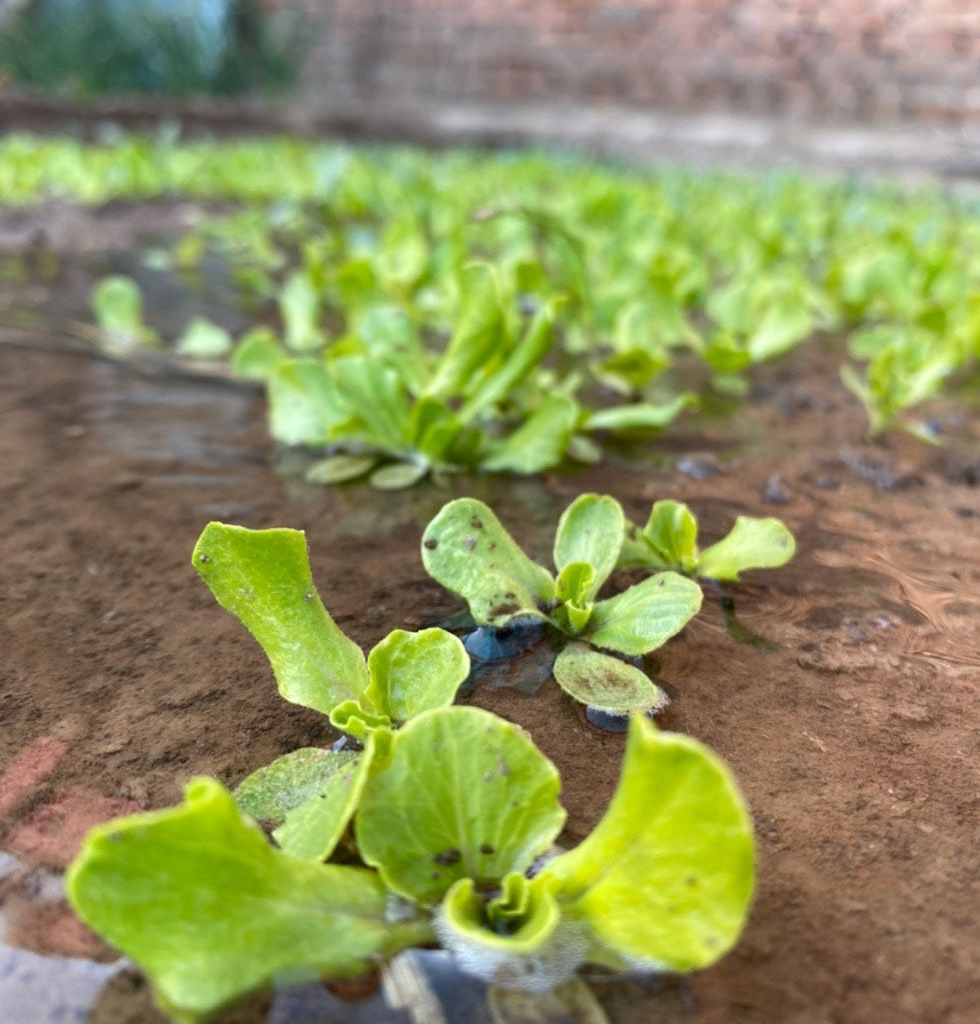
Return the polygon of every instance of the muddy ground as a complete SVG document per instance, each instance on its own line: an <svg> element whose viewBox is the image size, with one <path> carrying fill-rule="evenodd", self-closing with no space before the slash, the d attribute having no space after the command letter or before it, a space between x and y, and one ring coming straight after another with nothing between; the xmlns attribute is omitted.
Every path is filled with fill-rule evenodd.
<svg viewBox="0 0 980 1024"><path fill-rule="evenodd" d="M459 611L459 603L424 574L417 550L423 527L446 499L466 493L492 501L504 522L542 562L560 509L584 489L613 493L638 520L656 497L678 497L693 505L707 540L721 535L737 513L781 515L799 538L798 556L786 569L753 574L726 599L710 591L700 617L656 654L656 671L675 696L663 724L706 741L730 762L753 810L759 842L759 892L742 942L722 963L656 995L643 986L596 985L616 1020L716 1024L973 1024L980 1001L980 939L976 915L980 534L976 450L964 407L940 402L935 413L958 439L942 450L899 436L868 445L863 412L836 380L836 362L819 343L763 373L751 399L731 417L691 419L651 446L647 458L528 480L457 479L382 496L359 484L323 491L298 482L295 457L276 451L265 435L261 397L223 385L128 368L86 354L45 351L35 322L27 334L4 329L0 358L0 851L0 888L8 944L0 979L21 1020L47 1024L45 962L57 963L64 986L86 993L79 1021L157 1021L138 979L94 964L71 983L77 960L24 962L18 951L112 960L60 901L57 880L89 825L128 810L175 803L185 778L207 772L230 784L283 752L336 738L325 718L279 700L265 657L240 626L217 606L188 561L193 542L208 519L306 529L320 594L341 627L366 647L395 627L417 628ZM469 699L522 724L561 770L570 842L585 836L603 811L617 779L624 737L596 730L551 679L535 694L482 685ZM0 310L31 304L38 316L86 280L89 269L68 258L28 302L4 289ZM333 1008L302 1020L332 1022L347 1013Z"/></svg>

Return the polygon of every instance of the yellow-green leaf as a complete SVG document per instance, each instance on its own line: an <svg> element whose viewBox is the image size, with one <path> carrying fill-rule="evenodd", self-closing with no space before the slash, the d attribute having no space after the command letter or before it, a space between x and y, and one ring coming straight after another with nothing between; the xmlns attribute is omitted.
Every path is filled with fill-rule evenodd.
<svg viewBox="0 0 980 1024"><path fill-rule="evenodd" d="M541 874L551 882L563 913L587 921L595 940L615 958L632 965L644 964L652 969L688 971L706 966L721 957L736 941L747 915L754 884L754 852L751 822L747 808L727 767L708 749L689 737L659 731L641 715L633 714L621 780L604 817L583 844L549 862Z"/></svg>
<svg viewBox="0 0 980 1024"><path fill-rule="evenodd" d="M191 561L220 604L240 620L263 648L271 664L282 696L290 701L329 714L341 701L361 699L370 680L362 650L339 629L321 602L312 579L304 533L288 529L251 530L243 527L212 522L205 528L194 549Z"/></svg>

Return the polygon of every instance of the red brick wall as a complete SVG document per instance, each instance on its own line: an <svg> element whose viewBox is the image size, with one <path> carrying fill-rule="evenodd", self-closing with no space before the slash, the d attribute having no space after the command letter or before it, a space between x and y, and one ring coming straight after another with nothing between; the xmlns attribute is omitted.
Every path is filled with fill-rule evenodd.
<svg viewBox="0 0 980 1024"><path fill-rule="evenodd" d="M667 110L720 110L736 113L785 115L838 120L928 120L980 122L980 0L426 0L266 0L270 5L305 9L316 34L305 72L309 91L328 102L358 100L407 104L433 101L610 103Z"/></svg>

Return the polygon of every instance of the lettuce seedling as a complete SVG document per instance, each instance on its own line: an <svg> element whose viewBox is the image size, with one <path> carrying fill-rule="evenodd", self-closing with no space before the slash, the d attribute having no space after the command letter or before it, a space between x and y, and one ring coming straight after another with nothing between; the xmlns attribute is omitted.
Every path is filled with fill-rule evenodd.
<svg viewBox="0 0 980 1024"><path fill-rule="evenodd" d="M458 639L442 629L427 629L417 633L395 630L376 645L366 660L360 648L338 628L321 601L312 580L304 533L287 529L253 530L212 521L202 533L192 553L193 564L220 604L240 620L263 648L270 662L283 698L332 716L338 713L382 721L386 725L404 722L421 711L450 704L468 669L468 659Z"/></svg>
<svg viewBox="0 0 980 1024"><path fill-rule="evenodd" d="M313 583L304 534L288 529L254 530L212 522L205 528L193 551L192 562L220 604L235 615L259 642L270 661L282 697L325 714L338 729L366 741L373 730L400 725L424 711L452 704L456 691L469 672L469 659L459 639L442 629L391 632L365 656L359 647L339 629L321 602ZM348 826L375 749L369 741L362 752L303 750L288 754L250 776L235 794L241 808L275 829L274 836L284 850L301 859L321 860L330 854Z"/></svg>
<svg viewBox="0 0 980 1024"><path fill-rule="evenodd" d="M795 554L795 538L782 522L775 518L758 518L738 516L732 530L720 541L700 552L697 543L698 525L695 517L686 504L672 500L660 500L653 505L646 525L641 529L631 523L627 524L626 535L617 563L620 568L642 567L660 570L669 569L688 575L726 581L738 580L740 573L748 569L780 567L788 562Z"/></svg>
<svg viewBox="0 0 980 1024"><path fill-rule="evenodd" d="M545 303L522 334L514 331L501 296L497 272L488 264L470 264L462 275L462 296L453 334L438 360L433 360L423 347L414 324L395 306L377 306L354 317L353 332L318 355L291 355L267 339L243 341L232 362L246 373L267 380L270 431L281 443L347 449L316 463L309 472L311 482L333 483L369 474L371 483L384 490L410 486L430 472L478 468L534 473L561 460L579 413L574 401L558 396L547 397L536 408L518 407L523 422L507 436L493 437L485 426L546 357L554 338L554 303ZM290 304L309 314L310 287L306 278L294 277L289 285ZM309 346L291 343L295 353ZM298 312L288 323L299 322Z"/></svg>
<svg viewBox="0 0 980 1024"><path fill-rule="evenodd" d="M141 291L138 284L130 278L116 275L101 279L92 291L91 303L101 335L102 344L110 353L127 354L140 345L157 345L159 340L153 331L144 323Z"/></svg>
<svg viewBox="0 0 980 1024"><path fill-rule="evenodd" d="M197 317L192 320L181 337L176 341L176 350L178 354L192 359L211 360L228 355L234 346L230 333L224 328L202 317Z"/></svg>
<svg viewBox="0 0 980 1024"><path fill-rule="evenodd" d="M526 556L488 506L475 499L462 498L446 504L424 531L421 557L429 575L467 600L473 618L481 625L502 626L514 619L528 616L545 620L576 641L561 650L554 667L555 678L570 695L583 702L615 713L658 706L664 699L642 671L616 657L594 650L599 647L632 657L648 653L679 632L700 608L702 596L699 586L673 571L660 573L609 599L597 601L597 595L619 561L627 524L620 504L611 497L584 493L561 514L552 551L558 577Z"/></svg>
<svg viewBox="0 0 980 1024"><path fill-rule="evenodd" d="M936 438L921 424L905 419L904 414L938 392L943 382L957 368L958 356L954 342L941 340L924 331L904 331L895 329L889 341L874 352L862 378L852 366L846 364L839 369L842 382L862 403L868 416L870 437L877 436L890 427L898 426L927 442L936 443Z"/></svg>
<svg viewBox="0 0 980 1024"><path fill-rule="evenodd" d="M352 314L350 333L316 353L285 347L265 336L243 338L231 362L240 373L267 382L269 430L281 443L339 450L314 464L306 474L309 482L329 484L367 476L373 485L385 490L411 486L428 474L478 469L492 472L537 473L586 448L586 433L661 430L696 400L686 392L659 404L641 402L594 411L581 407L573 395L579 380L573 376L551 391L539 380L543 361L554 347L559 298L543 299L523 330L515 328L514 296L507 292L498 269L482 262L466 265L460 279L460 298L449 343L436 358L424 348L416 323L395 304L375 305Z"/></svg>
<svg viewBox="0 0 980 1024"><path fill-rule="evenodd" d="M622 776L606 815L584 843L539 865L564 826L557 771L521 729L481 709L454 707L423 712L396 733L384 728L370 736L374 757L357 799L354 827L357 857L349 850L344 863L306 863L273 847L217 780L202 778L188 784L182 806L112 821L91 831L67 876L68 897L81 918L144 969L162 1005L180 1021L193 1021L249 991L303 977L347 978L366 973L403 948L441 941L463 969L500 989L547 991L569 980L582 964L593 963L617 970L690 971L712 964L734 944L746 918L754 883L753 835L748 811L729 771L712 752L688 737L661 732L639 714L631 720Z"/></svg>

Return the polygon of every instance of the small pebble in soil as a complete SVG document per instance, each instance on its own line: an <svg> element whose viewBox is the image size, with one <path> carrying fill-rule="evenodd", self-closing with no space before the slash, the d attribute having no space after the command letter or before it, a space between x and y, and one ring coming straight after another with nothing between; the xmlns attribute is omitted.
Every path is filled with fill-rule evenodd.
<svg viewBox="0 0 980 1024"><path fill-rule="evenodd" d="M935 437L941 436L944 432L943 423L938 419L934 417L924 421L922 424L923 429L929 434Z"/></svg>
<svg viewBox="0 0 980 1024"><path fill-rule="evenodd" d="M837 478L829 476L817 476L813 481L816 486L823 490L835 490L839 488L840 482Z"/></svg>
<svg viewBox="0 0 980 1024"><path fill-rule="evenodd" d="M675 465L678 471L696 480L705 480L711 477L722 474L724 471L715 456L707 455L705 456L687 456L679 460Z"/></svg>
<svg viewBox="0 0 980 1024"><path fill-rule="evenodd" d="M782 505L788 503L793 496L778 474L773 474L767 481L763 490L763 499L770 504Z"/></svg>
<svg viewBox="0 0 980 1024"><path fill-rule="evenodd" d="M914 474L898 472L881 459L866 454L845 451L840 454L840 462L850 470L857 477L870 483L879 491L893 491L904 490L923 483L922 478Z"/></svg>
<svg viewBox="0 0 980 1024"><path fill-rule="evenodd" d="M949 483L974 487L980 484L980 458L970 458L950 453L946 458L943 467L943 473Z"/></svg>

